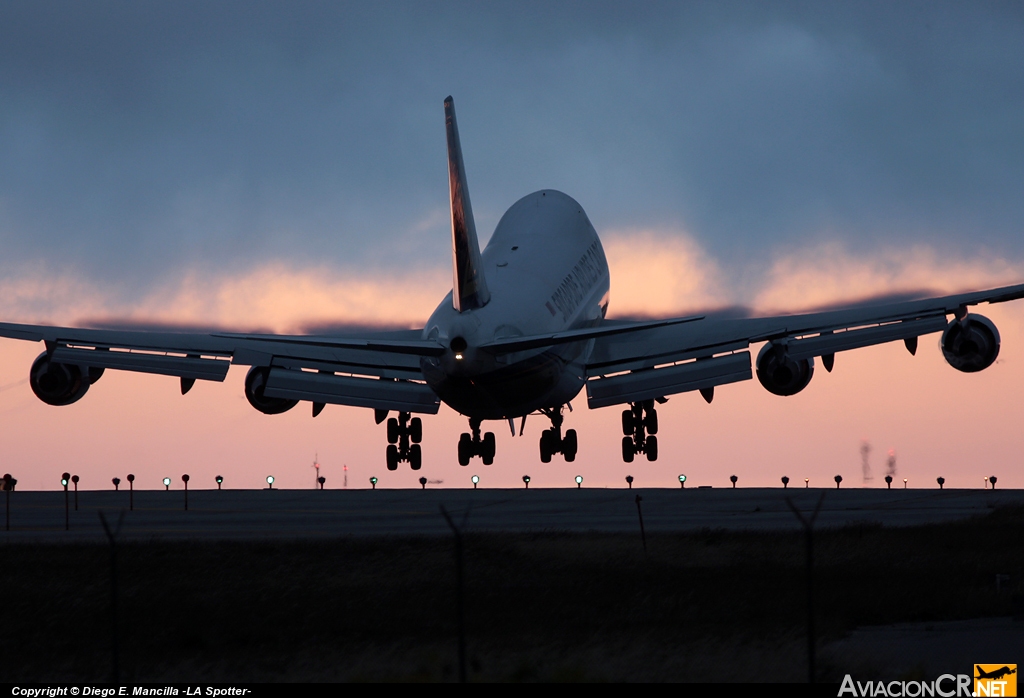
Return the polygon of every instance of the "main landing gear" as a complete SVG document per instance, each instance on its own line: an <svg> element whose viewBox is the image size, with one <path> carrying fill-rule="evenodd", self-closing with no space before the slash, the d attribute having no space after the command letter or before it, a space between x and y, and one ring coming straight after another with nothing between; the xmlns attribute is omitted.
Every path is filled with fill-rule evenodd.
<svg viewBox="0 0 1024 698"><path fill-rule="evenodd" d="M473 456L480 456L485 465L492 465L496 449L494 433L490 432L484 433L482 439L480 431L482 420L470 417L469 421L471 433L462 433L458 445L458 461L461 466L467 466Z"/></svg>
<svg viewBox="0 0 1024 698"><path fill-rule="evenodd" d="M412 418L409 412L398 412L398 418L387 418L387 430L388 444L386 454L387 469L391 471L397 470L399 463L405 461L409 463L412 470L420 470L422 463L422 452L419 444L422 440L422 423L420 417ZM387 412L378 410L376 416L381 417L381 411L385 417ZM377 419L378 424L384 419Z"/></svg>
<svg viewBox="0 0 1024 698"><path fill-rule="evenodd" d="M574 429L567 430L563 438L561 431L563 420L562 407L541 410L552 421L552 427L542 432L540 440L540 455L542 463L549 463L555 453L562 453L566 462L574 462L578 447L577 434Z"/></svg>
<svg viewBox="0 0 1024 698"><path fill-rule="evenodd" d="M633 461L636 454L645 453L648 461L656 461L658 456L658 443L656 435L658 431L658 418L653 399L639 402L630 403L630 408L622 411L622 428L624 436L622 440L622 455L624 462L629 463ZM664 402L664 398L657 401Z"/></svg>

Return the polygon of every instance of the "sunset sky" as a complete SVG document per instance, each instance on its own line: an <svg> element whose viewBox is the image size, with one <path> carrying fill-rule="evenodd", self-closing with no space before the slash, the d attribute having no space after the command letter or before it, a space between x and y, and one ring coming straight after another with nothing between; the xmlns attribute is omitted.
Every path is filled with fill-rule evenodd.
<svg viewBox="0 0 1024 698"><path fill-rule="evenodd" d="M798 311L888 293L972 290L1024 280L1024 7L1007 3L518 3L488 7L475 3L8 2L0 4L0 320L57 324L151 323L295 332L327 326L419 327L452 286L443 98L454 95L477 227L484 243L505 209L541 187L559 189L579 201L602 238L611 269L611 316L668 316L735 305L762 313ZM564 425L580 432L577 463L540 464L537 442L547 420L531 416L524 437L511 437L506 423L485 424L498 437L495 464L458 467L455 444L467 421L447 408L424 420L424 468L390 473L384 467L385 431L366 409L330 406L314 420L307 402L279 417L257 413L241 394L245 367L233 367L224 384L201 382L184 398L173 378L109 371L79 403L58 409L33 397L26 376L42 345L0 339L0 471L13 473L23 489L56 489L61 471L78 472L84 488L109 488L110 478L133 472L144 489L189 472L192 486L262 486L270 473L282 488L312 487L317 453L329 488L340 487L347 464L349 486L410 487L421 474L446 486L519 486L526 473L534 486L621 485L627 473L641 486L672 486L686 472L689 486L776 485L782 475L814 485L882 486L889 449L910 486L982 487L982 476L996 474L1001 487L1024 487L1024 301L978 309L996 322L1004 340L998 362L982 374L964 375L945 365L933 336L911 357L900 342L838 355L831 375L818 366L809 388L792 398L771 396L755 380L719 388L710 406L696 394L678 395L660 408L660 461L620 462L619 407L588 411L582 394ZM872 481L863 481L860 450L869 441Z"/></svg>

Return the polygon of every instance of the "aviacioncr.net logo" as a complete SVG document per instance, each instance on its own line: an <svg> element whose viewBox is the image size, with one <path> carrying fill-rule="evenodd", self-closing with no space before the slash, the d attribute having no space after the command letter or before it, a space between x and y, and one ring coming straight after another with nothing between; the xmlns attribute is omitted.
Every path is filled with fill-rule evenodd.
<svg viewBox="0 0 1024 698"><path fill-rule="evenodd" d="M850 696L857 698L913 698L938 696L942 698L972 698L974 694L971 689L971 675L961 675L943 674L933 681L855 681L848 673L844 678L837 697Z"/></svg>

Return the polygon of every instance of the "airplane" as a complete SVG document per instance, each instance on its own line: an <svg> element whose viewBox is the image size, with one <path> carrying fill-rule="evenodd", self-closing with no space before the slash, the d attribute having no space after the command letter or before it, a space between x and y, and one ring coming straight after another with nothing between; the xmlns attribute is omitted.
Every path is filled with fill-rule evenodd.
<svg viewBox="0 0 1024 698"><path fill-rule="evenodd" d="M476 456L489 466L495 458L495 434L481 432L483 421L507 420L514 435L516 418L521 436L527 415L542 414L551 424L540 436L539 459L546 464L557 454L572 463L579 447L575 429L562 430L565 407L585 389L589 408L623 405L621 450L626 463L642 453L648 461L658 460L658 405L679 392L698 391L710 403L717 386L756 378L773 395L793 396L809 385L817 357L830 373L837 353L901 339L913 356L921 336L941 332L940 348L948 364L967 373L984 370L996 360L1001 343L997 328L987 317L968 311L969 306L1024 298L1024 284L947 296L794 315L733 319L701 315L642 321L608 320L610 281L608 264L597 232L578 202L560 191L540 190L521 198L506 211L483 251L478 243L453 99L444 100L452 234L453 286L420 330L370 332L359 335L286 335L220 332L202 333L76 328L0 323L0 337L44 342L45 348L31 366L29 383L38 399L58 407L79 401L107 369L177 376L183 395L199 380L224 381L230 365L249 365L243 393L254 408L268 415L281 414L306 400L315 418L328 403L373 409L376 424L387 421L386 465L393 472L402 463L421 469L422 414L436 414L442 402L469 419L469 430L458 439L457 460L464 467ZM750 345L764 343L752 362Z"/></svg>
<svg viewBox="0 0 1024 698"><path fill-rule="evenodd" d="M1008 666L1004 666L990 672L985 672L980 665L974 665L979 674L974 678L981 679L992 679L997 680L1009 675L1016 673L1016 668L1012 669Z"/></svg>

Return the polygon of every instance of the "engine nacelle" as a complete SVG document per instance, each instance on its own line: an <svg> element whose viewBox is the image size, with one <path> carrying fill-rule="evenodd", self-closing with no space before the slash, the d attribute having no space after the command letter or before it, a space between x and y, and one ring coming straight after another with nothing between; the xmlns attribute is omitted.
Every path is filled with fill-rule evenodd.
<svg viewBox="0 0 1024 698"><path fill-rule="evenodd" d="M264 392L270 368L254 366L248 372L245 382L245 396L253 407L264 414L280 414L289 410L298 404L298 400L293 400L282 398L265 397Z"/></svg>
<svg viewBox="0 0 1024 698"><path fill-rule="evenodd" d="M79 400L85 395L94 379L87 372L84 376L82 369L76 365L62 364L51 361L48 352L43 352L34 362L30 370L29 384L36 396L46 404L57 406L69 405Z"/></svg>
<svg viewBox="0 0 1024 698"><path fill-rule="evenodd" d="M796 360L789 358L783 348L769 342L762 347L756 359L756 372L759 382L771 393L781 396L789 396L794 395L804 389L809 383L813 375L814 362L812 358Z"/></svg>
<svg viewBox="0 0 1024 698"><path fill-rule="evenodd" d="M946 361L954 368L963 372L977 372L989 367L998 357L1000 346L1000 335L994 323L986 317L976 314L968 314L961 320L953 320L948 324L941 337L940 346Z"/></svg>

